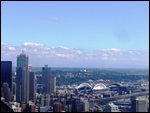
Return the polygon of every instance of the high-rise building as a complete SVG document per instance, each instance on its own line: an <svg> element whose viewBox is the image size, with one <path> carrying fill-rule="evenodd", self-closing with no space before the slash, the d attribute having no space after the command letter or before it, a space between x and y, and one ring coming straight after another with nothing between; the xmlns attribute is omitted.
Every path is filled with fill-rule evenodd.
<svg viewBox="0 0 150 113"><path fill-rule="evenodd" d="M16 93L17 91L16 96L16 101L21 102L28 102L29 98L29 79L28 64L28 57L24 52L23 50L21 54L17 56L17 62L16 81L17 88L16 91L17 89Z"/></svg>
<svg viewBox="0 0 150 113"><path fill-rule="evenodd" d="M131 98L132 110L134 112L147 112L147 107L148 109L147 105L147 101L146 98L142 97L133 97Z"/></svg>
<svg viewBox="0 0 150 113"><path fill-rule="evenodd" d="M3 82L5 83L2 84L1 91L1 96L4 97L5 101L6 102L10 102L11 98L11 93L8 83Z"/></svg>
<svg viewBox="0 0 150 113"><path fill-rule="evenodd" d="M1 61L1 86L2 88L2 84L5 83L3 82L8 83L10 90L12 89L12 62L10 61Z"/></svg>
<svg viewBox="0 0 150 113"><path fill-rule="evenodd" d="M50 67L49 69L48 65L44 65L46 66L42 68L42 72L43 84L43 93L49 94L50 96Z"/></svg>
<svg viewBox="0 0 150 113"><path fill-rule="evenodd" d="M78 98L72 98L72 97L66 102L67 108L67 112L83 112L84 110L84 106L82 101Z"/></svg>
<svg viewBox="0 0 150 113"><path fill-rule="evenodd" d="M29 72L29 100L33 101L34 103L35 101L35 76L34 72Z"/></svg>
<svg viewBox="0 0 150 113"><path fill-rule="evenodd" d="M17 83L13 82L12 91L13 100L16 101L16 84Z"/></svg>
<svg viewBox="0 0 150 113"><path fill-rule="evenodd" d="M56 93L56 77L55 76L51 76L50 79L50 94L51 94L54 93L52 94Z"/></svg>
<svg viewBox="0 0 150 113"><path fill-rule="evenodd" d="M50 104L50 95L48 94L45 94L41 95L40 99L41 97L41 101L40 105L43 106L49 106Z"/></svg>

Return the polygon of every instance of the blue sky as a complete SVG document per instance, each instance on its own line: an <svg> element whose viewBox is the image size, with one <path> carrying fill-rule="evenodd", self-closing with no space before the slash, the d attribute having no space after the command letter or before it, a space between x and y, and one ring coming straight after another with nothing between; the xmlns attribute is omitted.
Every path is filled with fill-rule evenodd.
<svg viewBox="0 0 150 113"><path fill-rule="evenodd" d="M149 2L132 2L128 1L124 2L91 2L79 2L75 1L67 2L59 2L61 1L53 2L41 2L43 1L38 2L16 1L10 2L2 2L1 11L1 43L3 54L1 58L2 59L15 61L15 58L18 53L17 48L23 49L24 48L28 50L30 46L33 49L41 49L37 51L44 49L45 53L49 50L44 48L48 48L54 53L48 53L49 55L55 54L57 56L65 57L69 58L70 53L75 52L74 48L79 49L77 53L80 51L85 54L84 57L85 59L90 56L98 56L104 56L96 53L96 51L101 52L105 49L105 57L100 60L106 60L108 56L112 51L116 55L120 54L135 53L134 57L142 51L148 52L142 56L135 58L134 61L140 60L139 67L141 62L141 58L145 60L142 66L148 67L148 63L149 37ZM118 67L123 63L128 68L128 61L133 63L129 60L127 60L123 55L119 57L115 57L118 59L122 58L122 60L119 60ZM94 65L98 67L100 62L96 61L97 60L89 62L83 63L86 66ZM14 58L6 57L6 55L9 49L14 55ZM105 67L109 66L109 62L114 59L111 59L110 61L102 63L106 65ZM71 66L81 66L74 62ZM51 49L56 46L55 52ZM68 55L65 50L70 51ZM60 63L67 61L63 59ZM65 52L60 54L60 50L61 51ZM35 65L37 63L31 62ZM60 66L60 64L53 66ZM127 61L123 61L125 58ZM67 59L68 63L70 61ZM137 66L134 65L130 67ZM117 53L121 51L121 53ZM96 62L95 64L92 62Z"/></svg>
<svg viewBox="0 0 150 113"><path fill-rule="evenodd" d="M2 2L2 42L17 45L19 45L25 42L37 42L45 44L48 46L56 46L61 45L69 47L74 47L86 49L93 49L108 48L112 47L124 49L135 49L139 50L144 49L148 49L149 33L148 29L149 25L149 16L148 11L149 7L148 2Z"/></svg>

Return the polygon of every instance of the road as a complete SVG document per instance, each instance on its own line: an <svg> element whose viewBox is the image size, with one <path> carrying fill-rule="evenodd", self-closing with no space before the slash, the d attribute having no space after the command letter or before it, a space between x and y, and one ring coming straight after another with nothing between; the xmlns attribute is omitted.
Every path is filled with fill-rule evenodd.
<svg viewBox="0 0 150 113"><path fill-rule="evenodd" d="M93 102L94 100L94 102L107 103L111 101L115 101L116 100L128 98L132 97L136 97L140 96L149 95L149 91L145 91L145 92L134 93L130 94L122 95L111 97L99 99L90 99L89 101Z"/></svg>

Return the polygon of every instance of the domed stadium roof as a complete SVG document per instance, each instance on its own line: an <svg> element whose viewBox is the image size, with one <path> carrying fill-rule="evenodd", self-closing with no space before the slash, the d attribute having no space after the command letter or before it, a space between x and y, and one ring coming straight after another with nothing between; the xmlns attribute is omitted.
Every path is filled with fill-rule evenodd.
<svg viewBox="0 0 150 113"><path fill-rule="evenodd" d="M75 88L78 89L82 88L87 87L92 89L91 85L87 83L83 83L81 84Z"/></svg>
<svg viewBox="0 0 150 113"><path fill-rule="evenodd" d="M121 87L123 85L120 83L112 83L114 84L110 84L109 87Z"/></svg>
<svg viewBox="0 0 150 113"><path fill-rule="evenodd" d="M102 90L107 89L107 88L104 84L100 83L96 84L93 88L93 90Z"/></svg>

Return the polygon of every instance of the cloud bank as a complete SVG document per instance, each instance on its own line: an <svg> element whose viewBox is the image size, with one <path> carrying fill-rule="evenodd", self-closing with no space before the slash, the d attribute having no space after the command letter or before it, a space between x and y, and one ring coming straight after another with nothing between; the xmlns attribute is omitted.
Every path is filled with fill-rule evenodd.
<svg viewBox="0 0 150 113"><path fill-rule="evenodd" d="M149 55L148 51L136 50L124 50L117 48L107 48L96 50L89 50L91 51L74 48L69 48L64 46L52 47L48 47L43 44L40 43L26 42L20 46L16 46L4 43L1 44L1 60L9 60L13 62L13 66L16 66L16 61L17 55L19 55L23 49L25 52L29 57L29 63L36 67L40 66L40 67L45 65L46 64L47 64L51 67L87 67L106 68L149 68Z"/></svg>

